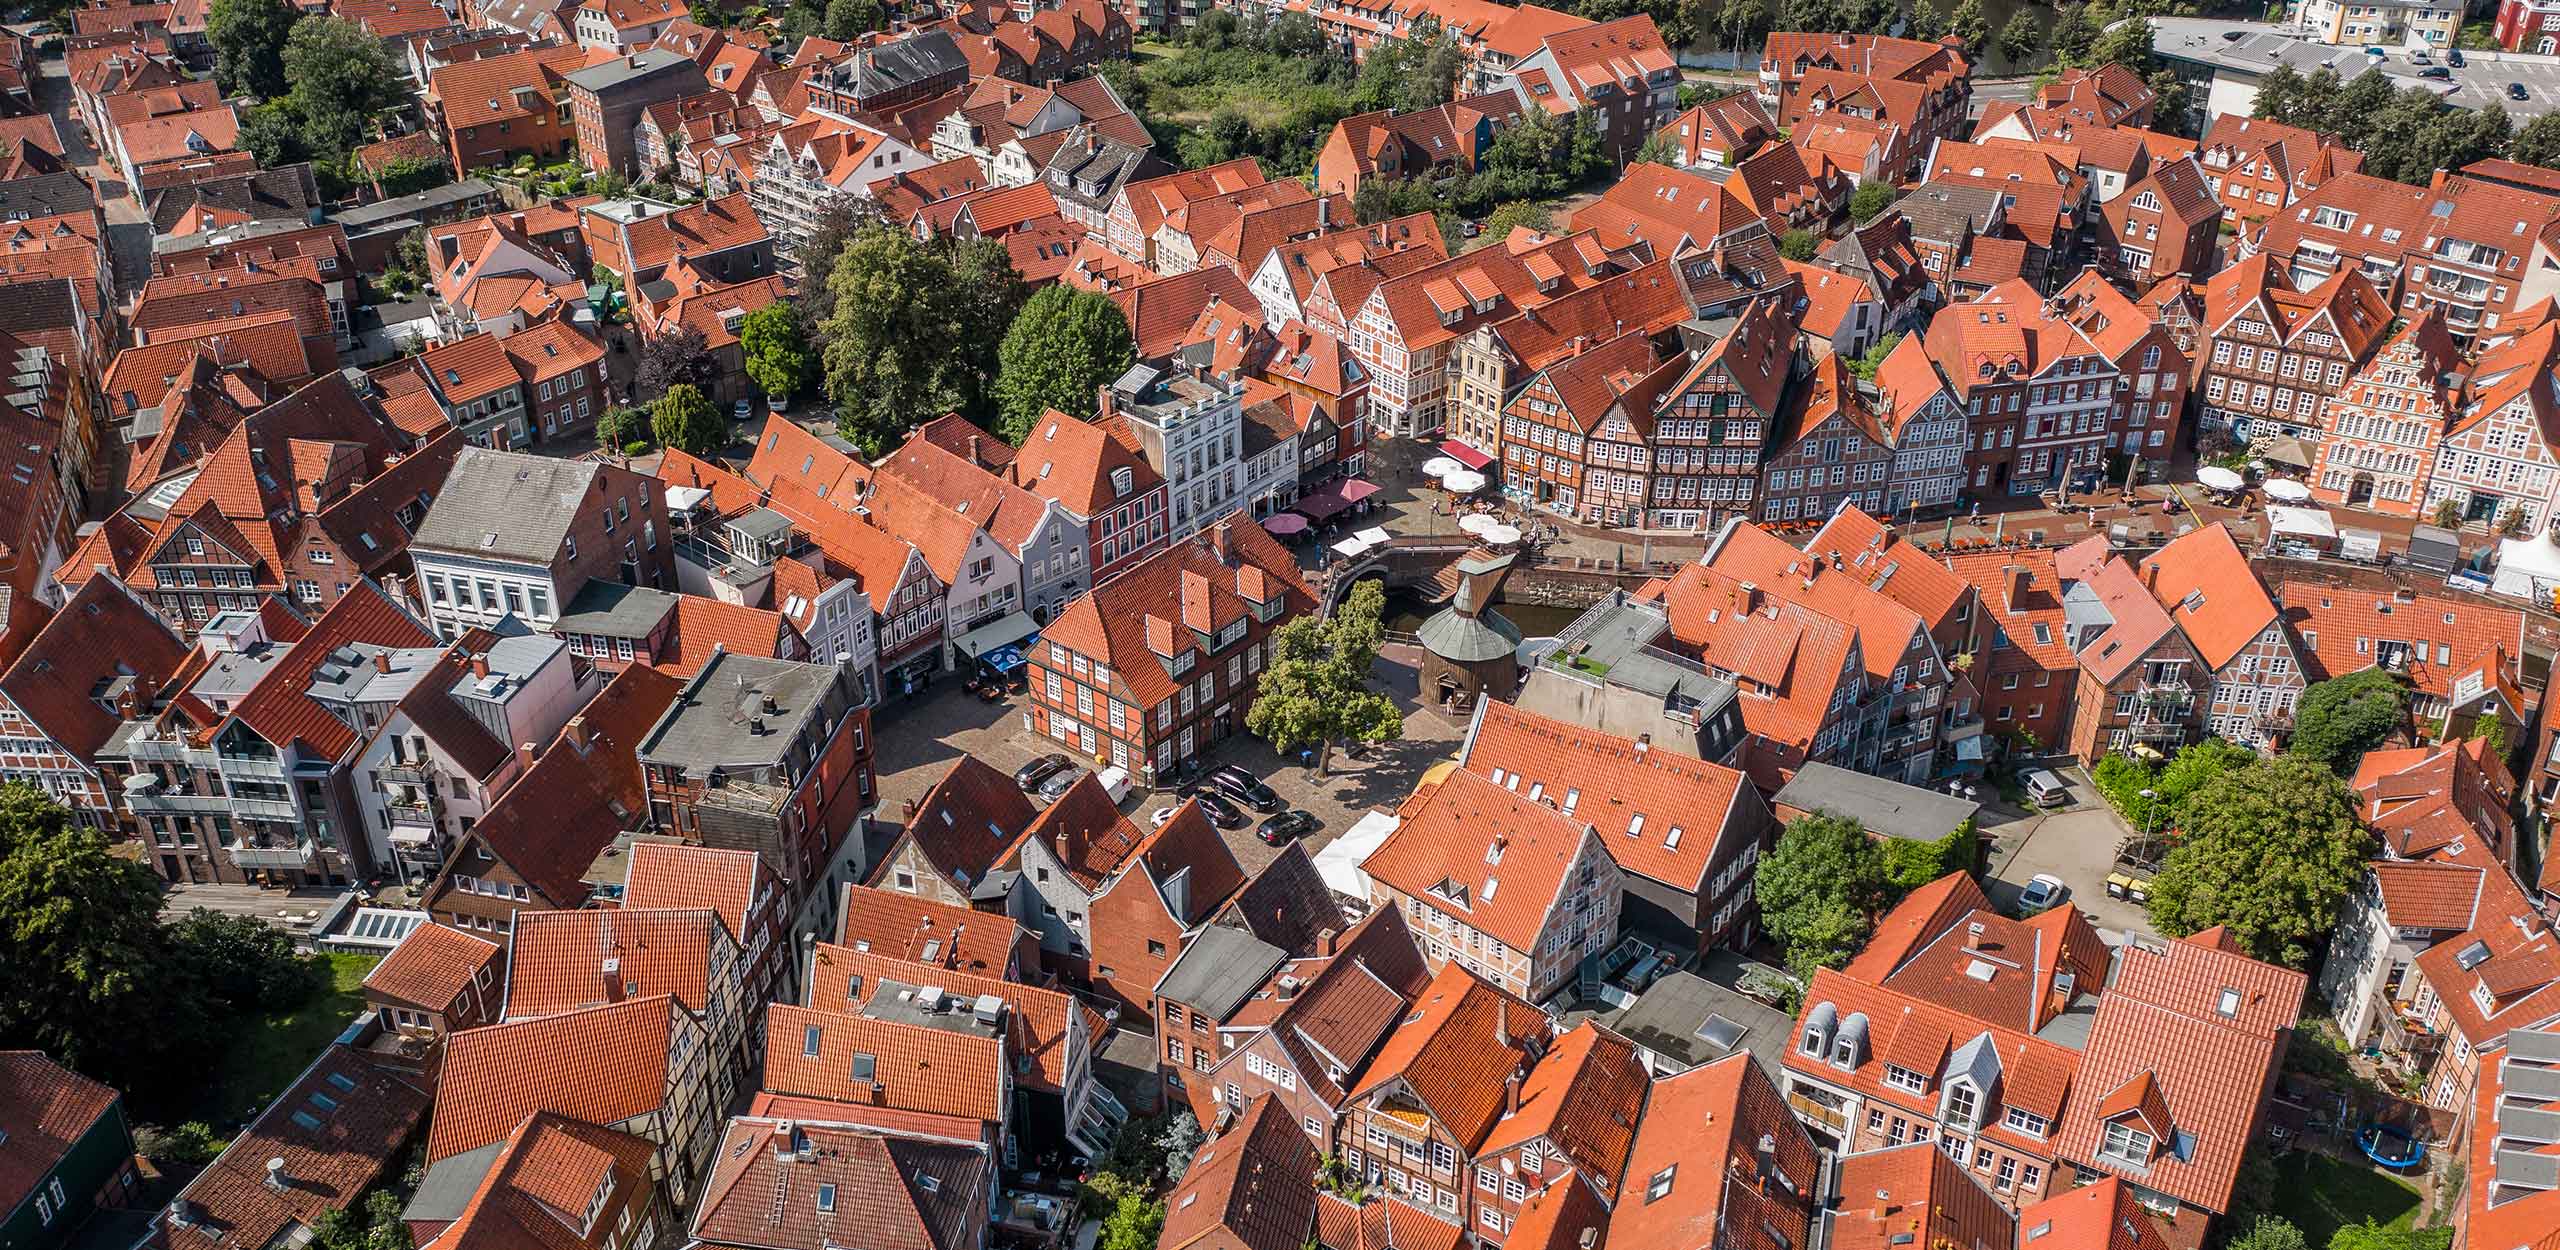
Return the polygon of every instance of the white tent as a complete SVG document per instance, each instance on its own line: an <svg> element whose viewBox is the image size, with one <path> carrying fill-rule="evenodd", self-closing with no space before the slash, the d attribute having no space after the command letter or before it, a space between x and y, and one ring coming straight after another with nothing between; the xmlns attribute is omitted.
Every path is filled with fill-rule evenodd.
<svg viewBox="0 0 2560 1250"><path fill-rule="evenodd" d="M1364 814L1359 821L1315 855L1313 862L1323 881L1335 893L1362 899L1370 898L1370 880L1360 866L1391 834L1399 822L1393 814L1373 811Z"/></svg>
<svg viewBox="0 0 2560 1250"><path fill-rule="evenodd" d="M1332 550L1345 558L1355 559L1361 556L1370 549L1370 544L1355 535L1332 544Z"/></svg>
<svg viewBox="0 0 2560 1250"><path fill-rule="evenodd" d="M2501 541L2492 589L2495 593L2545 604L2551 603L2554 589L2560 589L2560 550L2546 536L2530 539Z"/></svg>
<svg viewBox="0 0 2560 1250"><path fill-rule="evenodd" d="M2321 509L2281 506L2270 506L2265 510L2274 532L2279 535L2320 540L2335 539L2338 530L2330 514Z"/></svg>

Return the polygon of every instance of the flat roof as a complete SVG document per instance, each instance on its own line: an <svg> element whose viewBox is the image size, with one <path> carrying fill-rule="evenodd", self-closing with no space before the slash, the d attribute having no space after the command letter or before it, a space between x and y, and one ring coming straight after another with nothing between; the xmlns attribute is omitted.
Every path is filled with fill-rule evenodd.
<svg viewBox="0 0 2560 1250"><path fill-rule="evenodd" d="M1980 810L1980 803L1821 763L1804 764L1774 798L1774 802L1806 811L1822 811L1857 820L1871 832L1902 839L1932 842L1943 837Z"/></svg>
<svg viewBox="0 0 2560 1250"><path fill-rule="evenodd" d="M839 675L834 666L751 656L719 649L640 743L636 756L645 765L700 770L755 771L777 765L808 722L819 715ZM760 735L751 731L751 723L760 719L766 728Z"/></svg>

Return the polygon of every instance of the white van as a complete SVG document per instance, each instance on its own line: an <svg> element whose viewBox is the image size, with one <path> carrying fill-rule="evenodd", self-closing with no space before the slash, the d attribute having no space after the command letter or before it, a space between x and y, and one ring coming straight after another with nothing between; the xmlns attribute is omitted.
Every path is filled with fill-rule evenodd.
<svg viewBox="0 0 2560 1250"><path fill-rule="evenodd" d="M2021 776L2021 783L2031 801L2038 807L2051 807L2066 804L2071 800L2071 794L2063 779L2054 772L2044 769L2030 769Z"/></svg>
<svg viewBox="0 0 2560 1250"><path fill-rule="evenodd" d="M1124 801L1131 789L1131 779L1127 769L1112 766L1096 774L1096 778L1115 805Z"/></svg>

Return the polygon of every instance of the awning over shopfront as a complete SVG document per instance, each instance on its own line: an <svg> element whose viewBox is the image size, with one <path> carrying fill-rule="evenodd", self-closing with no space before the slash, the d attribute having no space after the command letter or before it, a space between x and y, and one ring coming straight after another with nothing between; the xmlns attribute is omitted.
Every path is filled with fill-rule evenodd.
<svg viewBox="0 0 2560 1250"><path fill-rule="evenodd" d="M957 656L972 659L987 657L997 650L1022 642L1037 633L1039 627L1027 612L1015 612L971 630L959 637L954 643Z"/></svg>
<svg viewBox="0 0 2560 1250"><path fill-rule="evenodd" d="M1440 452L1457 460L1470 469L1481 471L1487 468L1493 461L1493 456L1456 441L1448 441L1441 445Z"/></svg>
<svg viewBox="0 0 2560 1250"><path fill-rule="evenodd" d="M1289 505L1289 509L1313 520L1322 521L1356 505L1374 495L1379 488L1375 483L1355 478L1346 478L1329 483L1308 493Z"/></svg>

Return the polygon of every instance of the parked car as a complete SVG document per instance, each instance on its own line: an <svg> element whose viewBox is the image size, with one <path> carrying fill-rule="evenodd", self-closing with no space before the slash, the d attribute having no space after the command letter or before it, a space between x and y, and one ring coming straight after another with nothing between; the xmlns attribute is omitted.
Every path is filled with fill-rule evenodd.
<svg viewBox="0 0 2560 1250"><path fill-rule="evenodd" d="M1266 818L1259 827L1258 836L1264 844L1275 847L1281 846L1316 829L1320 823L1315 816L1303 810L1289 810Z"/></svg>
<svg viewBox="0 0 2560 1250"><path fill-rule="evenodd" d="M746 399L742 398L735 401L733 405L733 419L740 421L748 420L752 415L753 411L751 403Z"/></svg>
<svg viewBox="0 0 2560 1250"><path fill-rule="evenodd" d="M1070 767L1054 773L1037 790L1038 797L1054 803L1088 774L1083 768Z"/></svg>
<svg viewBox="0 0 2560 1250"><path fill-rule="evenodd" d="M1131 788L1131 778L1126 769L1115 766L1103 769L1095 777L1115 806L1125 800Z"/></svg>
<svg viewBox="0 0 2560 1250"><path fill-rule="evenodd" d="M2463 53L2459 48L2447 50L2446 58L2449 65L2456 68L2462 68L2467 64Z"/></svg>
<svg viewBox="0 0 2560 1250"><path fill-rule="evenodd" d="M2040 807L2058 806L2070 801L2071 796L2067 785L2059 775L2047 769L2030 769L2020 779L2022 786L2033 803Z"/></svg>
<svg viewBox="0 0 2560 1250"><path fill-rule="evenodd" d="M2019 909L2022 914L2031 916L2042 912L2060 903L2069 893L2068 886L2058 878L2048 874L2035 874L2019 896Z"/></svg>
<svg viewBox="0 0 2560 1250"><path fill-rule="evenodd" d="M2524 84L2519 81L2511 81L2506 88L2506 94L2511 100L2524 101L2530 99L2530 93Z"/></svg>
<svg viewBox="0 0 2560 1250"><path fill-rule="evenodd" d="M2433 65L2433 58L2425 49L2417 49L2409 52L2409 58L2413 63L2421 65Z"/></svg>
<svg viewBox="0 0 2560 1250"><path fill-rule="evenodd" d="M1240 804L1259 812L1269 813L1279 811L1284 805L1278 795L1265 783L1229 765L1213 772L1208 777L1208 784L1218 792Z"/></svg>
<svg viewBox="0 0 2560 1250"><path fill-rule="evenodd" d="M1202 790L1191 796L1200 806L1203 813L1215 826L1224 829L1240 828L1248 824L1248 817L1233 804L1212 790Z"/></svg>
<svg viewBox="0 0 2560 1250"><path fill-rule="evenodd" d="M2443 66L2430 66L2419 71L2417 76L2423 79L2438 80L2450 80L2453 76L2451 69Z"/></svg>
<svg viewBox="0 0 2560 1250"><path fill-rule="evenodd" d="M1069 768L1071 763L1066 755L1053 753L1040 757L1020 767L1013 776L1018 787L1028 794L1038 792L1044 783L1060 772Z"/></svg>

